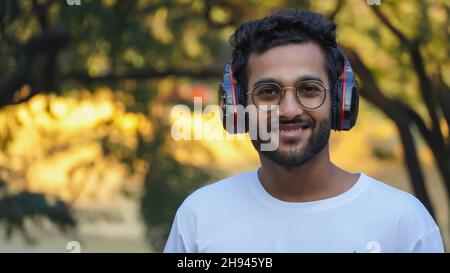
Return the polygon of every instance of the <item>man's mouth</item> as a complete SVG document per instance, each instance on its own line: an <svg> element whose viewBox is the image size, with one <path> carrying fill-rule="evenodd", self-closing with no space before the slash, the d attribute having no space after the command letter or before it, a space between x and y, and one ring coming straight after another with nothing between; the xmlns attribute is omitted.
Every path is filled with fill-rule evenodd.
<svg viewBox="0 0 450 273"><path fill-rule="evenodd" d="M300 138L309 127L310 127L308 123L294 123L290 124L280 124L279 127L279 133L280 137L285 138Z"/></svg>

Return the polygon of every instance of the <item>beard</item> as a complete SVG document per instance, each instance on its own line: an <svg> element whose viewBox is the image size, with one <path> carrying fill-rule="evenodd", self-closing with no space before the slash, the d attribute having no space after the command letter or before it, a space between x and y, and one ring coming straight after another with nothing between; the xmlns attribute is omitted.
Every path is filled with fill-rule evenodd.
<svg viewBox="0 0 450 273"><path fill-rule="evenodd" d="M309 128L312 132L305 146L303 147L298 147L288 148L288 150L280 150L280 147L273 151L261 151L261 144L267 141L262 141L259 137L255 140L251 140L253 145L259 154L277 163L282 166L289 167L301 166L307 162L311 159L317 154L325 148L328 143L330 135L331 128L331 124L330 119L321 121L317 126L311 126ZM318 128L314 131L315 127Z"/></svg>

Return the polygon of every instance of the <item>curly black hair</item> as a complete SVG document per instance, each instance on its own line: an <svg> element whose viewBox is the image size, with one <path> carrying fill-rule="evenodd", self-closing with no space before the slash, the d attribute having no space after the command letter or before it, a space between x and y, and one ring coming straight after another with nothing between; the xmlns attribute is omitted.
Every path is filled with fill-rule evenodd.
<svg viewBox="0 0 450 273"><path fill-rule="evenodd" d="M243 89L247 90L248 80L246 70L247 63L251 53L260 54L272 48L291 43L298 43L313 42L320 46L324 55L326 62L326 68L331 89L333 90L336 82L343 69L342 55L341 57L337 50L336 33L335 34L336 26L334 23L318 13L306 10L294 9L282 9L275 11L262 19L249 21L239 26L235 32L230 38L230 43L233 49L232 56L232 62L233 76ZM246 101L246 96L244 96L242 101Z"/></svg>

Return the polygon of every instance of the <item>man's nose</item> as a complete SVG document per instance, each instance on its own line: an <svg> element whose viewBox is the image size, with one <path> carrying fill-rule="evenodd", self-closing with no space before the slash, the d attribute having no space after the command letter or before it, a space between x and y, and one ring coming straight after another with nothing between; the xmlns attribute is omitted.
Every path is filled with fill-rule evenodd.
<svg viewBox="0 0 450 273"><path fill-rule="evenodd" d="M295 94L295 90L291 88L285 88L284 91L284 97L280 103L280 107L279 112L280 110L280 116L285 118L289 120L295 118L295 117L303 114L304 110L299 103L297 99Z"/></svg>

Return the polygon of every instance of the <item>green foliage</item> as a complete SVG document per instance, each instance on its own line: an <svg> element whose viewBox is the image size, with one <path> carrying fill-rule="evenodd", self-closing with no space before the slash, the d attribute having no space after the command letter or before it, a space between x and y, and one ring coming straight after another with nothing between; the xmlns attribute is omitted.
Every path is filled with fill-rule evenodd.
<svg viewBox="0 0 450 273"><path fill-rule="evenodd" d="M161 251L169 233L176 210L184 199L196 189L215 178L217 178L218 172L212 168L208 170L199 167L189 163L181 163L176 160L170 150L170 148L167 144L167 137L168 125L161 120L154 120L154 123L159 123L157 132L153 142L149 143L141 140L138 148L139 154L144 156L150 164L150 168L145 177L143 193L141 201L141 214L144 222L147 228L147 237L151 246L154 250Z"/></svg>
<svg viewBox="0 0 450 273"><path fill-rule="evenodd" d="M0 181L0 221L6 228L5 235L9 240L16 230L22 234L26 242L30 244L36 243L36 239L29 235L28 231L25 224L27 220L32 220L35 224L39 224L42 219L48 219L52 224L56 225L61 232L66 233L73 231L77 223L69 204L56 197L51 197L38 193L33 193L26 191L22 191L18 193L10 194L6 194L6 181Z"/></svg>

